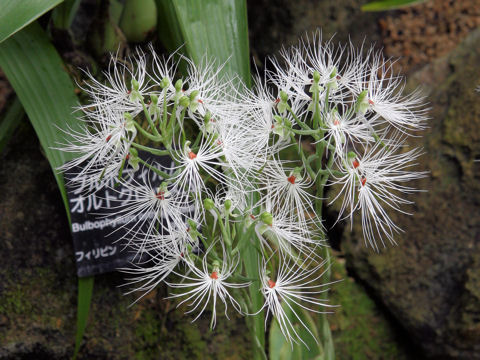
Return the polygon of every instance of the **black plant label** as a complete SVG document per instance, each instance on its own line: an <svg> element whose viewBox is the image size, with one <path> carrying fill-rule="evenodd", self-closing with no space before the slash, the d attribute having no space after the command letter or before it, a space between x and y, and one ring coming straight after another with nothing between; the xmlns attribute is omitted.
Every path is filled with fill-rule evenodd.
<svg viewBox="0 0 480 360"><path fill-rule="evenodd" d="M131 184L137 185L144 184L156 189L162 182L162 177L146 168L141 166L136 171L129 165L127 160L122 172L122 183L116 178L104 181L100 187L94 184L86 186L87 182L69 180L80 173L84 166L80 165L68 171L65 177L72 227L72 233L78 277L85 277L115 271L120 268L128 267L133 262L139 262L137 251L132 247L128 245L130 234L129 229L138 225L139 215L128 210L135 196L134 186L127 186ZM163 168L172 168L172 162L169 156L154 156L140 151L139 157L157 167L159 163Z"/></svg>

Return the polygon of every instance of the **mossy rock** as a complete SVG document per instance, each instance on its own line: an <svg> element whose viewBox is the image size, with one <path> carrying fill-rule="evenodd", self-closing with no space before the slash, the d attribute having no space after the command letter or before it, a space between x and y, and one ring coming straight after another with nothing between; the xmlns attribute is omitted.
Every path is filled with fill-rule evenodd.
<svg viewBox="0 0 480 360"><path fill-rule="evenodd" d="M347 264L360 279L372 289L376 297L384 304L410 335L410 339L424 350L426 357L442 359L480 359L480 299L479 295L480 283L479 269L480 247L480 162L474 162L480 158L480 93L475 91L480 81L480 29L473 33L450 54L435 61L412 76L407 87L413 89L420 86L431 105L430 120L422 138L410 138L409 144L423 147L425 154L421 158L416 170L429 171L428 176L411 184L414 188L427 190L408 197L417 204L403 210L413 213L413 217L397 213L391 213L392 220L405 231L396 236L397 246L384 249L377 253L364 247L359 218L354 226L352 234L345 230L341 247L347 254Z"/></svg>

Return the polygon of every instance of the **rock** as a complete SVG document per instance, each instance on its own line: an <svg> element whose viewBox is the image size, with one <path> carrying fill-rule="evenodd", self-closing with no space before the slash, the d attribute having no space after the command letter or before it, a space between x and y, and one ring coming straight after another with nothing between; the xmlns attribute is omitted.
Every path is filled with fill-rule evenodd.
<svg viewBox="0 0 480 360"><path fill-rule="evenodd" d="M480 359L480 262L480 162L474 162L480 159L480 94L474 90L480 82L480 29L468 37L450 54L433 62L413 75L407 87L412 89L420 85L428 97L431 108L429 126L423 138L411 138L410 143L422 146L425 151L416 170L429 170L429 176L412 184L415 188L427 190L410 197L417 204L404 210L412 212L413 216L392 214L392 218L405 232L397 236L398 246L376 253L364 248L361 230L357 220L352 233L345 231L341 246L347 255L347 264L360 279L371 288L376 296L410 334L410 340L423 348L427 357L439 359Z"/></svg>

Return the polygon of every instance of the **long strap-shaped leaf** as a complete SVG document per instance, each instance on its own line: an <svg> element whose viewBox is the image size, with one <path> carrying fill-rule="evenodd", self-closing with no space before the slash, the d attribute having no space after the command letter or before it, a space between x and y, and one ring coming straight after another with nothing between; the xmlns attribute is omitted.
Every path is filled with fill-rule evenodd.
<svg viewBox="0 0 480 360"><path fill-rule="evenodd" d="M366 4L361 7L362 11L381 11L392 10L410 6L424 2L428 0L381 0L379 1L374 1Z"/></svg>
<svg viewBox="0 0 480 360"><path fill-rule="evenodd" d="M64 0L2 0L0 3L0 43L35 20L42 15L63 1Z"/></svg>
<svg viewBox="0 0 480 360"><path fill-rule="evenodd" d="M175 43L182 39L185 44L187 52L195 63L199 63L204 55L213 57L221 64L225 63L224 74L237 75L249 86L251 81L249 52L248 31L246 0L241 0L156 0L159 8L160 24L164 22L169 24L168 32L160 35L171 51L183 43Z"/></svg>
<svg viewBox="0 0 480 360"><path fill-rule="evenodd" d="M12 104L7 111L4 117L0 121L0 153L8 142L11 136L15 130L21 122L24 117L24 111L22 105L18 99L19 98L15 98Z"/></svg>
<svg viewBox="0 0 480 360"><path fill-rule="evenodd" d="M74 86L66 70L60 57L41 27L34 23L0 44L0 65L17 94L35 130L47 158L52 168L66 207L67 215L70 221L68 202L63 177L56 170L60 165L76 156L54 149L65 139L65 132L61 130L78 129L79 122L72 112L73 107L77 105L77 98L74 92ZM85 326L88 313L93 286L93 277L79 278L77 321L76 352L78 350Z"/></svg>

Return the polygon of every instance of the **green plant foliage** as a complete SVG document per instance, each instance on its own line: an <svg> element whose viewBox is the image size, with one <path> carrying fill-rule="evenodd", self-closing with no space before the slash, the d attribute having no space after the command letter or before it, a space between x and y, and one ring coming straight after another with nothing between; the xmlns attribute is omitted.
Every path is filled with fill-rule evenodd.
<svg viewBox="0 0 480 360"><path fill-rule="evenodd" d="M12 104L7 111L4 117L0 121L0 153L8 142L11 136L15 130L21 122L24 116L24 111L22 105L16 97Z"/></svg>
<svg viewBox="0 0 480 360"><path fill-rule="evenodd" d="M225 63L224 74L237 75L249 86L251 80L248 35L247 13L245 0L228 0L224 1L214 0L197 1L193 0L156 0L159 8L159 24L168 24L169 31L162 33L166 26L160 26L160 36L171 52L184 43L187 52L195 63L200 63L204 55L214 58L221 64Z"/></svg>
<svg viewBox="0 0 480 360"><path fill-rule="evenodd" d="M362 11L382 11L391 10L414 5L420 3L426 2L428 0L383 0L371 2L366 4L361 7Z"/></svg>
<svg viewBox="0 0 480 360"><path fill-rule="evenodd" d="M299 320L294 316L291 309L286 306L284 301L283 306L285 313L289 318L292 323L295 330L300 338L305 342L306 346L301 343L292 345L286 341L284 336L281 331L277 319L273 320L270 330L269 343L269 354L271 360L288 360L309 359L322 360L327 359L321 343L317 343L315 339L319 339L319 334L315 322L307 311L296 306L295 313L299 315ZM305 327L301 323L303 322L309 328L312 333L311 335Z"/></svg>
<svg viewBox="0 0 480 360"><path fill-rule="evenodd" d="M0 43L20 30L54 7L62 2L64 0L2 0L1 4L0 19Z"/></svg>
<svg viewBox="0 0 480 360"><path fill-rule="evenodd" d="M65 0L63 3L53 9L51 17L53 24L55 28L64 29L68 30L72 24L73 20L75 16L79 6L80 6L81 0Z"/></svg>
<svg viewBox="0 0 480 360"><path fill-rule="evenodd" d="M75 348L74 352L73 359L75 359L77 355L80 348L81 343L85 329L91 302L92 292L93 294L94 276L79 278L78 281L77 316L77 323L75 343Z"/></svg>
<svg viewBox="0 0 480 360"><path fill-rule="evenodd" d="M67 210L68 206L63 176L55 170L67 161L73 159L75 155L55 149L64 138L65 133L61 130L69 128L74 130L79 128L79 121L72 112L74 107L78 105L77 98L74 92L74 86L66 70L60 57L44 32L38 24L34 23L0 44L0 66L3 70L22 104L36 132L46 156L54 172Z"/></svg>

